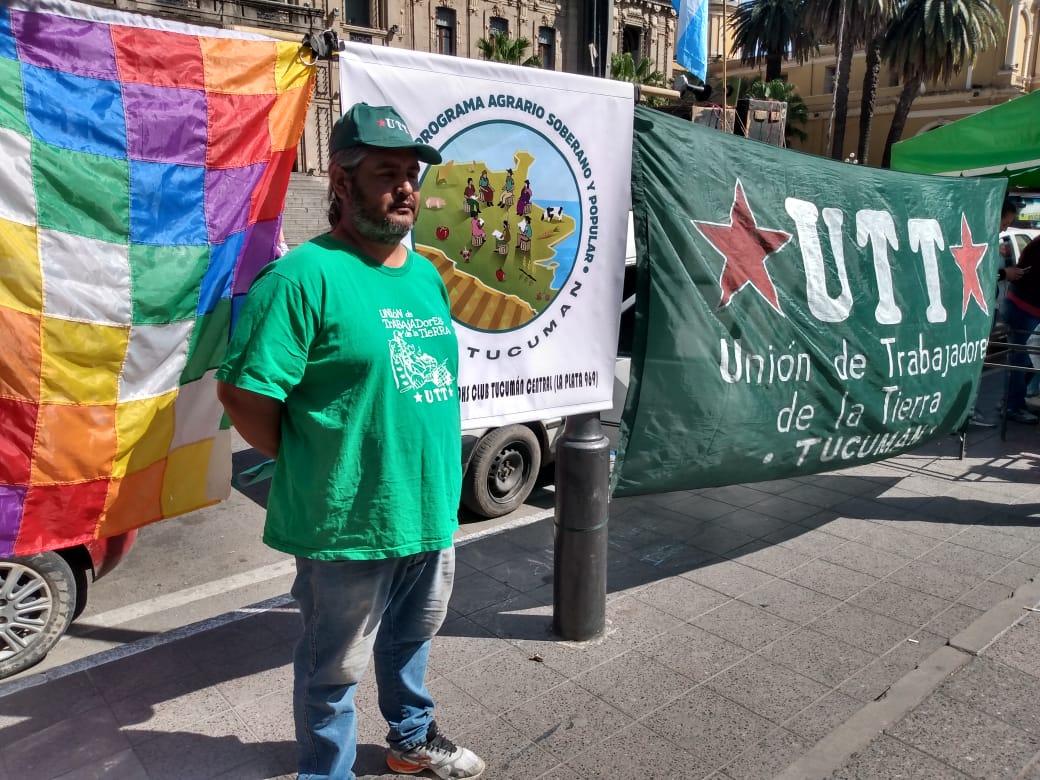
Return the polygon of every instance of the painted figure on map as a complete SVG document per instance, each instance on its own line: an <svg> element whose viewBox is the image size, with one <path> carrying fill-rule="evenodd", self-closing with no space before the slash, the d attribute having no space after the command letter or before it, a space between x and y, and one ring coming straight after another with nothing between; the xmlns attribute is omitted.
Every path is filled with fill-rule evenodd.
<svg viewBox="0 0 1040 780"><path fill-rule="evenodd" d="M526 253L530 251L531 245L531 240L533 236L533 227L529 216L524 216L518 224L517 247L518 251Z"/></svg>
<svg viewBox="0 0 1040 780"><path fill-rule="evenodd" d="M494 189L492 188L486 169L482 172L478 182L480 193L480 198L484 205L491 207L494 202Z"/></svg>
<svg viewBox="0 0 1040 780"><path fill-rule="evenodd" d="M513 169L507 169L499 204L499 208L507 208L511 206L514 201L515 183Z"/></svg>
<svg viewBox="0 0 1040 780"><path fill-rule="evenodd" d="M474 248L478 248L483 245L486 239L486 233L484 229L484 220L476 216L471 216L471 244Z"/></svg>
<svg viewBox="0 0 1040 780"><path fill-rule="evenodd" d="M530 212L530 205L533 195L529 180L525 180L519 198L516 203L516 212L518 216L523 216Z"/></svg>

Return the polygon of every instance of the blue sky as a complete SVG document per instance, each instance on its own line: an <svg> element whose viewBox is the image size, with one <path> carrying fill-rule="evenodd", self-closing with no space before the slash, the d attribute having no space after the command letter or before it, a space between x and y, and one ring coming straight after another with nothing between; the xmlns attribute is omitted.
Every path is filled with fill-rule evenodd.
<svg viewBox="0 0 1040 780"><path fill-rule="evenodd" d="M514 152L527 150L535 159L530 172L531 184L535 201L544 206L553 205L553 201L578 202L577 186L561 152L551 145L541 136L522 125L500 121L494 121L465 131L440 150L445 158L463 162L474 160L483 160L489 169L502 170L512 167ZM516 191L518 195L522 185L522 181L516 181Z"/></svg>

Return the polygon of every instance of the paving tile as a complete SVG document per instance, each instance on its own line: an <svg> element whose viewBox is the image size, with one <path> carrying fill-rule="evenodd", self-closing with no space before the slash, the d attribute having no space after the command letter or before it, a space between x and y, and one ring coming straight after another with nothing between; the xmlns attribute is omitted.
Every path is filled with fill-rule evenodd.
<svg viewBox="0 0 1040 780"><path fill-rule="evenodd" d="M669 504L669 509L683 514L693 519L706 521L713 520L726 516L734 512L735 508L734 504L721 501L703 495L699 496L686 497L682 500Z"/></svg>
<svg viewBox="0 0 1040 780"><path fill-rule="evenodd" d="M1040 572L1040 567L1016 560L989 576L989 580L1006 585L1015 589L1032 579L1036 578Z"/></svg>
<svg viewBox="0 0 1040 780"><path fill-rule="evenodd" d="M552 517L513 529L507 532L508 541L515 545L534 552L552 550L554 543L554 525Z"/></svg>
<svg viewBox="0 0 1040 780"><path fill-rule="evenodd" d="M766 498L769 494L744 485L731 485L723 487L713 488L701 492L703 496L738 507L746 507Z"/></svg>
<svg viewBox="0 0 1040 780"><path fill-rule="evenodd" d="M685 573L694 570L706 564L714 563L718 558L715 554L684 542L666 541L639 550L636 556L637 560L653 569L656 577L668 576Z"/></svg>
<svg viewBox="0 0 1040 780"><path fill-rule="evenodd" d="M87 672L98 692L109 702L137 693L142 687L200 672L200 666L186 653L184 639L92 668Z"/></svg>
<svg viewBox="0 0 1040 780"><path fill-rule="evenodd" d="M985 656L1001 662L1035 677L1040 677L1040 621L1031 613L1027 618L1016 624L986 649Z"/></svg>
<svg viewBox="0 0 1040 780"><path fill-rule="evenodd" d="M85 671L47 682L44 686L30 687L15 693L0 697L0 745L7 745L59 722L74 717L99 706L100 694L90 676Z"/></svg>
<svg viewBox="0 0 1040 780"><path fill-rule="evenodd" d="M948 765L893 738L883 735L871 743L867 748L852 756L848 762L831 776L832 780L876 780L880 778L899 778L899 780L964 780L968 776L954 769Z"/></svg>
<svg viewBox="0 0 1040 780"><path fill-rule="evenodd" d="M482 572L505 561L515 558L523 554L523 548L515 544L509 539L508 534L500 534L483 538L457 547L457 560L477 569Z"/></svg>
<svg viewBox="0 0 1040 780"><path fill-rule="evenodd" d="M922 556L921 560L926 563L964 573L976 575L980 578L987 577L1005 566L1008 561L1003 557L980 551L944 542Z"/></svg>
<svg viewBox="0 0 1040 780"><path fill-rule="evenodd" d="M694 625L750 650L755 650L792 632L798 628L797 624L774 615L759 607L752 606L739 601L732 601L692 621Z"/></svg>
<svg viewBox="0 0 1040 780"><path fill-rule="evenodd" d="M1002 777L1012 775L1027 763L1040 746L1038 739L962 703L939 694L934 694L888 731L891 736L932 756L938 757L957 768L975 777Z"/></svg>
<svg viewBox="0 0 1040 780"><path fill-rule="evenodd" d="M867 544L854 541L850 541L845 544L823 554L822 559L877 578L884 577L909 563L905 557L887 551L876 549Z"/></svg>
<svg viewBox="0 0 1040 780"><path fill-rule="evenodd" d="M762 739L739 755L736 760L726 766L725 770L726 776L748 780L769 780L777 775L811 747L811 743L803 737L784 729L779 728L771 731Z"/></svg>
<svg viewBox="0 0 1040 780"><path fill-rule="evenodd" d="M740 600L762 608L789 621L801 624L805 624L842 602L837 599L784 580L777 580L741 596Z"/></svg>
<svg viewBox="0 0 1040 780"><path fill-rule="evenodd" d="M633 597L626 596L614 600L607 604L607 617L613 627L612 640L631 648L644 641L682 626L684 621Z"/></svg>
<svg viewBox="0 0 1040 780"><path fill-rule="evenodd" d="M182 780L186 778L211 778L254 760L259 749L255 737L234 712L228 712L211 719L191 724L190 730L158 733L134 748L137 755L152 780Z"/></svg>
<svg viewBox="0 0 1040 780"><path fill-rule="evenodd" d="M755 741L764 738L774 727L769 721L703 685L677 698L641 721L642 725L691 752L698 761L695 766L721 767Z"/></svg>
<svg viewBox="0 0 1040 780"><path fill-rule="evenodd" d="M891 526L876 523L873 528L867 530L857 540L862 544L907 558L916 558L928 552L940 544L934 539L903 531Z"/></svg>
<svg viewBox="0 0 1040 780"><path fill-rule="evenodd" d="M685 578L701 584L711 589L729 596L738 596L775 579L774 575L768 574L734 561L724 560L681 575Z"/></svg>
<svg viewBox="0 0 1040 780"><path fill-rule="evenodd" d="M4 744L2 754L5 765L20 780L47 780L75 770L84 771L104 760L129 750L130 745L108 707L102 704L70 718L55 722L27 736Z"/></svg>
<svg viewBox="0 0 1040 780"><path fill-rule="evenodd" d="M785 497L822 508L828 508L847 500L848 495L844 492L813 484L800 483L781 493Z"/></svg>
<svg viewBox="0 0 1040 780"><path fill-rule="evenodd" d="M913 590L887 580L883 580L854 596L848 603L900 621L915 626L922 626L950 606L951 602Z"/></svg>
<svg viewBox="0 0 1040 780"><path fill-rule="evenodd" d="M1024 539L1014 536L1002 534L984 526L971 526L949 539L950 543L989 553L1007 558L1014 559L1021 555L1027 554L1038 546L1038 541Z"/></svg>
<svg viewBox="0 0 1040 780"><path fill-rule="evenodd" d="M553 566L551 554L528 551L524 557L512 559L486 569L486 574L520 592L527 592L553 581Z"/></svg>
<svg viewBox="0 0 1040 780"><path fill-rule="evenodd" d="M939 693L973 707L1035 736L1040 735L1040 709L1036 706L1040 698L1040 679L983 656L975 658L968 664L960 669L939 688Z"/></svg>
<svg viewBox="0 0 1040 780"><path fill-rule="evenodd" d="M608 527L608 544L615 549L633 554L642 549L665 542L667 536L639 525L627 522L617 523L612 520Z"/></svg>
<svg viewBox="0 0 1040 780"><path fill-rule="evenodd" d="M478 571L460 582L453 590L449 604L451 608L455 610L461 615L466 616L519 595L519 591L482 572Z"/></svg>
<svg viewBox="0 0 1040 780"><path fill-rule="evenodd" d="M946 610L940 613L925 625L925 629L948 639L959 633L984 614L984 612L973 607L961 604L955 604Z"/></svg>
<svg viewBox="0 0 1040 780"><path fill-rule="evenodd" d="M803 737L814 744L844 722L862 707L863 703L839 691L834 691L795 715L783 724L785 728Z"/></svg>
<svg viewBox="0 0 1040 780"><path fill-rule="evenodd" d="M552 605L526 594L516 594L509 599L469 614L468 620L480 626L503 640L542 638L552 629ZM460 622L456 627L465 627ZM496 642L495 647L501 649Z"/></svg>
<svg viewBox="0 0 1040 780"><path fill-rule="evenodd" d="M608 559L607 581L608 591L608 600L612 596L657 580L661 578L661 573L651 565L642 562L631 556L620 558L612 557Z"/></svg>
<svg viewBox="0 0 1040 780"><path fill-rule="evenodd" d="M540 776L560 763L559 759L543 748L533 743L515 727L499 718L478 728L466 731L459 740L487 761L486 777L516 780Z"/></svg>
<svg viewBox="0 0 1040 780"><path fill-rule="evenodd" d="M684 625L670 632L660 635L637 646L638 651L694 682L701 682L746 658L751 651L692 625Z"/></svg>
<svg viewBox="0 0 1040 780"><path fill-rule="evenodd" d="M211 685L211 679L205 672L196 674L143 687L133 695L122 698L111 705L111 711L131 744L136 745L163 732L183 730L190 730L196 722L209 720L232 709L227 697L222 695L217 685ZM252 696L253 701L260 696Z"/></svg>
<svg viewBox="0 0 1040 780"><path fill-rule="evenodd" d="M943 522L940 518L944 515L936 515L937 519L918 519L902 518L885 522L893 525L900 530L943 541L947 540L964 529L963 523Z"/></svg>
<svg viewBox="0 0 1040 780"><path fill-rule="evenodd" d="M856 517L849 517L836 513L831 509L797 522L799 524L811 529L817 529L834 536L848 540L856 540L875 526L872 522Z"/></svg>
<svg viewBox="0 0 1040 780"><path fill-rule="evenodd" d="M751 535L735 526L731 521L739 516L741 512L737 512L719 522L706 523L700 527L698 531L684 540L688 543L699 549L707 551L716 555L722 555L753 541L757 535Z"/></svg>
<svg viewBox="0 0 1040 780"><path fill-rule="evenodd" d="M292 695L292 691L280 691L246 705L236 708L236 712L259 742L269 746L279 743L295 743L295 732ZM366 720L368 716L364 713L358 713L358 721Z"/></svg>
<svg viewBox="0 0 1040 780"><path fill-rule="evenodd" d="M249 703L276 691L290 690L293 684L292 649L288 644L279 644L242 658L237 669L214 675L210 669L201 675L202 680L207 677L216 683L215 687L233 707Z"/></svg>
<svg viewBox="0 0 1040 780"><path fill-rule="evenodd" d="M594 740L600 740L615 734L633 722L631 718L571 681L502 714L502 719L515 727L531 741L565 761Z"/></svg>
<svg viewBox="0 0 1040 780"><path fill-rule="evenodd" d="M821 684L757 655L753 655L709 680L704 684L717 692L778 724L822 697L829 691L829 687Z"/></svg>
<svg viewBox="0 0 1040 780"><path fill-rule="evenodd" d="M884 500L868 495L853 497L842 503L832 506L831 510L847 518L868 521L878 519L889 519L893 517L903 516L906 514L899 510L894 501L885 502Z"/></svg>
<svg viewBox="0 0 1040 780"><path fill-rule="evenodd" d="M863 702L873 701L883 694L891 685L910 671L917 667L919 663L933 652L946 644L946 638L928 631L918 631L912 637L916 642L903 641L842 683L839 689L844 693Z"/></svg>
<svg viewBox="0 0 1040 780"><path fill-rule="evenodd" d="M736 510L725 516L715 520L712 524L735 532L739 532L748 536L752 539L761 537L788 527L792 522L757 512L749 508Z"/></svg>
<svg viewBox="0 0 1040 780"><path fill-rule="evenodd" d="M886 576L889 581L947 600L955 599L978 583L978 578L974 575L949 570L919 561L913 561Z"/></svg>
<svg viewBox="0 0 1040 780"><path fill-rule="evenodd" d="M280 757L264 753L260 756L241 765L215 776L214 780L272 780L292 780L296 779L295 766L295 760L286 768L285 760ZM367 776L365 780L370 780L371 776Z"/></svg>
<svg viewBox="0 0 1040 780"><path fill-rule="evenodd" d="M818 618L809 624L810 628L875 654L880 654L888 650L915 632L915 627L852 605L847 604L838 607Z"/></svg>
<svg viewBox="0 0 1040 780"><path fill-rule="evenodd" d="M764 541L774 544L779 544L796 552L815 558L843 544L845 540L819 530L810 530L800 525L793 523L785 526L762 537Z"/></svg>
<svg viewBox="0 0 1040 780"><path fill-rule="evenodd" d="M784 574L783 579L841 600L847 599L878 581L876 577L846 568L822 559L816 559Z"/></svg>
<svg viewBox="0 0 1040 780"><path fill-rule="evenodd" d="M538 776L537 780L585 780L586 776L566 764L560 764L544 774Z"/></svg>
<svg viewBox="0 0 1040 780"><path fill-rule="evenodd" d="M202 670L219 670L236 669L241 658L250 657L259 651L278 645L287 646L285 638L272 630L268 621L247 618L193 635L174 644Z"/></svg>
<svg viewBox="0 0 1040 780"><path fill-rule="evenodd" d="M483 706L481 702L471 696L455 684L442 676L427 683L427 688L435 703L435 715L438 724L446 734L457 734L495 719L495 713Z"/></svg>
<svg viewBox="0 0 1040 780"><path fill-rule="evenodd" d="M637 651L630 651L573 678L573 682L632 718L639 718L684 691L693 687L694 682L648 656Z"/></svg>
<svg viewBox="0 0 1040 780"><path fill-rule="evenodd" d="M781 546L770 544L760 540L736 549L726 554L727 558L775 576L780 576L812 559L811 557Z"/></svg>
<svg viewBox="0 0 1040 780"><path fill-rule="evenodd" d="M960 595L957 600L958 602L984 611L1005 600L1013 594L1014 589L1009 586L995 582L983 581L969 591Z"/></svg>
<svg viewBox="0 0 1040 780"><path fill-rule="evenodd" d="M713 767L708 763L675 745L640 724L634 724L567 761L576 773L575 777L614 780L621 778L652 778L656 780L669 780L699 777L709 773Z"/></svg>
<svg viewBox="0 0 1040 780"><path fill-rule="evenodd" d="M704 613L730 600L728 596L681 577L674 577L654 582L630 592L630 596L684 621L692 620Z"/></svg>
<svg viewBox="0 0 1040 780"><path fill-rule="evenodd" d="M472 663L512 647L507 641L498 637L486 628L465 617L461 617L445 623L432 643L428 662L430 668L441 674L445 674L463 669Z"/></svg>
<svg viewBox="0 0 1040 780"><path fill-rule="evenodd" d="M771 496L753 504L748 507L751 511L777 518L789 522L796 522L811 516L819 512L820 508L813 504L793 499L786 495L780 496Z"/></svg>
<svg viewBox="0 0 1040 780"><path fill-rule="evenodd" d="M78 768L57 776L56 780L148 780L148 775L132 750L126 750L101 758L95 762Z"/></svg>
<svg viewBox="0 0 1040 780"><path fill-rule="evenodd" d="M898 482L899 476L890 468L879 462L879 464L865 464L865 470L860 472L854 469L813 476L802 480L808 484L821 487L851 496L858 496L866 494L876 494L883 490L885 486ZM868 472L867 468L875 470L876 474Z"/></svg>
<svg viewBox="0 0 1040 780"><path fill-rule="evenodd" d="M790 636L765 648L760 653L765 657L816 681L834 688L844 680L875 661L877 656L854 646L809 629L801 629Z"/></svg>
<svg viewBox="0 0 1040 780"><path fill-rule="evenodd" d="M454 683L495 713L501 713L543 693L547 690L564 682L565 678L545 664L529 660L529 657L517 651L509 650L473 664L462 670L445 675L447 679Z"/></svg>

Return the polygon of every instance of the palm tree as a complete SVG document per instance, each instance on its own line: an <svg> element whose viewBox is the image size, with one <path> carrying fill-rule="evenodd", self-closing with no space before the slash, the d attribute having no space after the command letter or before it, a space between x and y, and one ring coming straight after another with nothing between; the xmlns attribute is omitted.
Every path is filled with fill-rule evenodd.
<svg viewBox="0 0 1040 780"><path fill-rule="evenodd" d="M856 48L872 39L891 17L895 0L807 0L806 14L831 36L835 42L836 58L832 112L829 132L831 143L831 156L835 159L843 159L847 119L850 75L853 56Z"/></svg>
<svg viewBox="0 0 1040 780"><path fill-rule="evenodd" d="M527 38L521 37L513 39L507 33L491 32L487 38L482 38L477 42L477 46L485 60L529 67L540 67L541 62L537 56L525 56L532 43Z"/></svg>
<svg viewBox="0 0 1040 780"><path fill-rule="evenodd" d="M990 0L904 0L904 4L890 27L882 48L883 56L905 81L886 141L882 166L890 166L892 145L901 138L912 105L924 82L936 81L946 83L966 66L971 65L979 53L997 44L1004 34L1004 21Z"/></svg>
<svg viewBox="0 0 1040 780"><path fill-rule="evenodd" d="M802 62L815 47L809 25L804 15L807 0L751 0L738 6L732 18L731 25L734 37L733 44L741 50L741 62L746 65L756 66L764 60L766 68L765 81L780 79L783 60L790 58Z"/></svg>
<svg viewBox="0 0 1040 780"><path fill-rule="evenodd" d="M632 83L650 86L665 86L665 75L654 68L653 62L648 57L641 57L637 62L629 51L621 54L615 54L611 55L610 72L610 78L614 80L626 81Z"/></svg>

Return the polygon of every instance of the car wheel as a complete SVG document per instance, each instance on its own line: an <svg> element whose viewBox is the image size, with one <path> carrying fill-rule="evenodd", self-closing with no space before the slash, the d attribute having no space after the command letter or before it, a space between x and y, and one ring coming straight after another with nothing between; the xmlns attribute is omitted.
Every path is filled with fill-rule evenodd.
<svg viewBox="0 0 1040 780"><path fill-rule="evenodd" d="M75 575L68 563L56 553L48 552L32 556L0 559L0 679L24 670L41 660L57 642L70 624L77 601L77 587Z"/></svg>
<svg viewBox="0 0 1040 780"><path fill-rule="evenodd" d="M537 479L541 462L541 446L534 432L522 425L511 425L493 430L484 436L476 446L463 482L463 502L467 508L484 517L490 518L502 516L518 508L531 492Z"/></svg>

